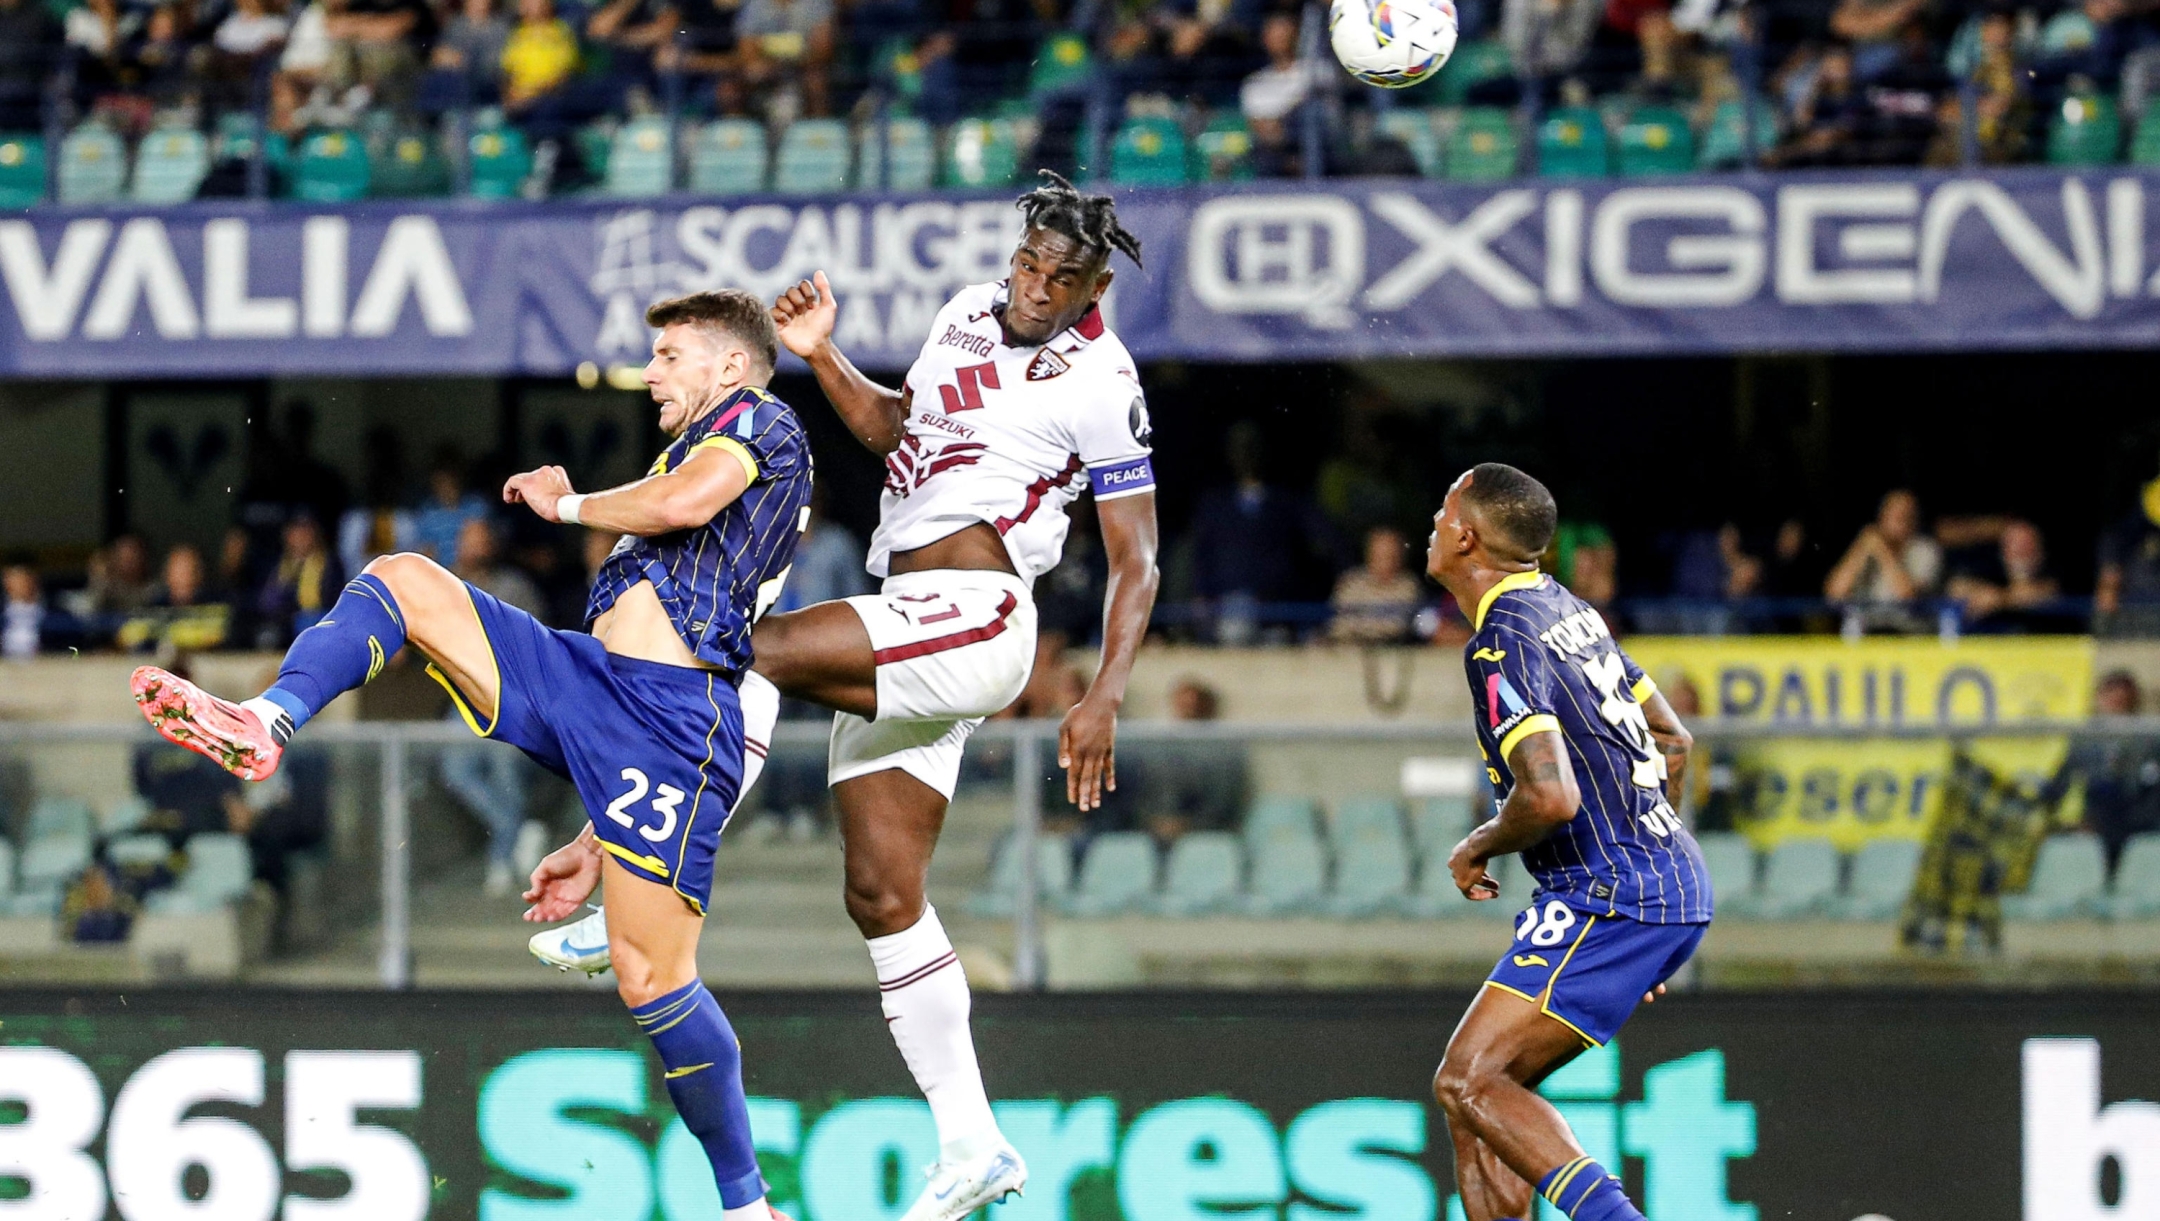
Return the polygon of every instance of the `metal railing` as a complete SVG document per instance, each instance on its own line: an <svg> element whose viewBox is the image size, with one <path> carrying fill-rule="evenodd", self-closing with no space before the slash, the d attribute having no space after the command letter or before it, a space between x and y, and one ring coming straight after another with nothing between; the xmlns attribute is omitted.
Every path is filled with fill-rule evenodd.
<svg viewBox="0 0 2160 1221"><path fill-rule="evenodd" d="M319 723L308 728L304 742L311 747L368 747L376 751L381 797L375 848L380 870L376 978L386 990L413 986L413 836L409 794L414 749L473 745L474 739L463 726L448 721L407 722ZM1043 987L1047 976L1043 943L1044 897L1038 891L1037 861L1046 809L1045 782L1051 771L1058 724L1048 720L1003 720L980 726L972 750L994 747L1007 753L1012 797L1011 851L1016 855L1012 920L1014 985L1027 991ZM1961 741L1986 738L2160 739L2160 716L2079 720L1841 724L1706 719L1692 723L1698 746L1779 741ZM1459 759L1475 758L1478 747L1468 720L1441 724L1380 723L1327 726L1292 724L1132 721L1120 726L1119 748L1129 756L1141 748L1201 743L1228 743L1269 747L1339 745L1429 746ZM133 746L157 741L145 728L125 725L82 725L0 722L0 750L56 745ZM782 721L774 735L775 754L784 749L822 751L830 730L822 720ZM1365 791L1386 790L1393 781L1372 784L1367 770Z"/></svg>

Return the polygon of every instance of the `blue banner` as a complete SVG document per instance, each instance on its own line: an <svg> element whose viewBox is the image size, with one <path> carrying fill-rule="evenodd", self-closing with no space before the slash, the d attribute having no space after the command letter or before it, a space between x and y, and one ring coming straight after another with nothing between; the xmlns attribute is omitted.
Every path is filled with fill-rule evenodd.
<svg viewBox="0 0 2160 1221"><path fill-rule="evenodd" d="M1122 264L1107 312L1139 359L1232 360L2125 347L2160 341L2160 257L2147 221L2160 174L2122 166L2073 174L2038 168L1972 174L1875 172L1634 180L1539 180L1472 186L1399 179L1125 192L1120 215L1145 243L1146 271ZM35 210L0 221L0 375L73 378L299 374L564 374L580 366L640 363L649 340L640 313L652 299L735 284L767 296L822 267L842 298L838 340L863 365L895 369L911 362L939 305L959 286L1000 276L1019 225L1008 196L709 199L674 196L650 201L377 202L339 207L208 202L167 209Z"/></svg>

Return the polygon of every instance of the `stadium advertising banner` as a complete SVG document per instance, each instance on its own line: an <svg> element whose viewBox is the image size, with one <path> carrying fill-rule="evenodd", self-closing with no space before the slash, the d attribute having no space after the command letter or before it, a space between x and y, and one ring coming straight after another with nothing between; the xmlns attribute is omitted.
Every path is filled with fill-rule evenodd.
<svg viewBox="0 0 2160 1221"><path fill-rule="evenodd" d="M2160 227L2149 224L2160 173L2124 167L2078 174L2036 167L1975 174L1880 172L1464 185L1412 180L1285 182L1123 192L1120 214L1146 245L1148 270L1120 266L1111 319L1140 359L1242 360L2135 346L2160 340ZM736 284L768 296L815 269L827 269L842 301L837 338L864 365L893 369L910 363L940 305L958 286L999 276L1018 232L1010 195L560 202L389 201L340 207L212 201L156 210L39 208L0 221L0 375L61 377L292 374L560 374L644 359L643 305L666 294Z"/></svg>
<svg viewBox="0 0 2160 1221"><path fill-rule="evenodd" d="M700 1221L719 1215L708 1167L669 1109L657 1064L611 997L599 993L311 994L277 991L0 1000L0 1215L39 1221L267 1220ZM2160 1104L2160 1046L2160 995L1846 995L1677 995L1644 1011L1614 1045L1587 1053L1543 1086L1591 1154L1622 1174L1651 1221L2130 1221L2160 1213ZM1433 1221L1458 1216L1447 1133L1425 1089L1466 995L1263 995L978 997L977 1032L1001 1124L1032 1166L1028 1194L991 1210L990 1221ZM930 1118L885 1034L874 996L765 996L727 1000L745 1048L754 1130L774 1202L803 1221L895 1221L937 1152Z"/></svg>
<svg viewBox="0 0 2160 1221"><path fill-rule="evenodd" d="M2094 644L2085 637L1963 638L1948 644L1932 638L1870 637L1853 642L1831 637L1633 637L1627 651L1664 687L1692 684L1704 714L1767 724L1850 727L1940 725L1964 728L2082 718L2090 712ZM1846 852L1875 837L1923 838L1939 806L1954 744L1944 739L1761 739L1706 743L1713 767L1730 767L1741 801L1739 825L1763 848L1789 838L1828 838ZM1973 735L1960 740L1975 759L2005 774L2035 783L2054 774L2067 748L2062 737Z"/></svg>

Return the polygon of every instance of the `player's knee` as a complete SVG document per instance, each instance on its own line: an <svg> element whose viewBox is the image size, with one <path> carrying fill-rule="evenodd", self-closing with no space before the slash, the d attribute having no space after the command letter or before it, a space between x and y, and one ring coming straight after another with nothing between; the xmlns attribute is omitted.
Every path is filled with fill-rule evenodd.
<svg viewBox="0 0 2160 1221"><path fill-rule="evenodd" d="M455 582L456 578L433 560L422 554L406 552L380 556L369 563L362 572L380 580L408 614L441 597L445 581Z"/></svg>
<svg viewBox="0 0 2160 1221"><path fill-rule="evenodd" d="M903 931L915 924L922 916L924 901L920 892L873 881L850 878L846 884L844 900L848 913L864 937L880 937Z"/></svg>
<svg viewBox="0 0 2160 1221"><path fill-rule="evenodd" d="M1443 1111L1451 1115L1459 1115L1470 1106L1480 1091L1481 1086L1480 1075L1473 1066L1464 1060L1451 1056L1444 1059L1435 1074L1432 1087L1434 1099Z"/></svg>

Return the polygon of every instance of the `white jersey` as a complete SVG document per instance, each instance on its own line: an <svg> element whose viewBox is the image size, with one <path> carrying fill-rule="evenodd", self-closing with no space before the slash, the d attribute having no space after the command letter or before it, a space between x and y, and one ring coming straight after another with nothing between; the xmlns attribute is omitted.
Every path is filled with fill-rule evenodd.
<svg viewBox="0 0 2160 1221"><path fill-rule="evenodd" d="M1093 309L1072 327L1040 346L1006 347L995 306L1003 301L1006 286L1001 282L965 287L937 314L928 340L905 380L913 398L904 441L887 459L887 476L866 566L872 575L885 577L892 553L923 547L980 521L998 529L1016 571L1028 583L1057 565L1069 525L1064 510L1088 486L1099 501L1153 490L1148 414L1131 355Z"/></svg>

